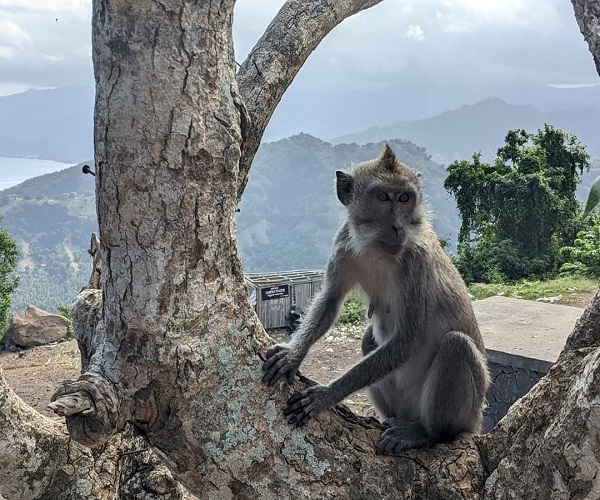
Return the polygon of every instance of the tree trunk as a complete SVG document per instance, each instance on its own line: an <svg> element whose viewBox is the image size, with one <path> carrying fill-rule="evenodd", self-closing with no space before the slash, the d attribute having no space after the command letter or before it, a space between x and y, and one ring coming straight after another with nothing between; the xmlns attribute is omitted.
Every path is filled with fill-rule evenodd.
<svg viewBox="0 0 600 500"><path fill-rule="evenodd" d="M382 428L374 420L357 417L342 406L321 414L303 429L291 429L281 411L290 392L305 387L306 379L299 379L290 390L285 385L271 390L261 384L261 355L270 343L247 300L235 239L234 212L247 178L248 169L272 110L304 61L325 34L347 16L379 2L353 0L289 0L240 70L238 89L231 37L233 0L203 2L95 0L93 23L93 53L97 87L95 126L97 201L101 244L103 300L89 295L80 296L83 334L89 337L87 370L78 381L66 383L57 391L55 409L66 416L70 437L83 444L100 446L130 423L151 444L178 478L201 498L279 499L314 498L527 498L596 498L600 487L598 438L600 383L600 294L596 295L551 373L486 437L465 436L451 444L409 452L398 458L377 456L374 448Z"/></svg>

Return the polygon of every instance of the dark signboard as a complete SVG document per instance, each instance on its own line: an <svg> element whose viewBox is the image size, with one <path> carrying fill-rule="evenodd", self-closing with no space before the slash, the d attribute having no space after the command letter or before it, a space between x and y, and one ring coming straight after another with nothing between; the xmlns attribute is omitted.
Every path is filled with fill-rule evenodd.
<svg viewBox="0 0 600 500"><path fill-rule="evenodd" d="M289 285L281 285L279 286L274 286L266 288L261 288L261 297L263 301L282 298L289 297Z"/></svg>

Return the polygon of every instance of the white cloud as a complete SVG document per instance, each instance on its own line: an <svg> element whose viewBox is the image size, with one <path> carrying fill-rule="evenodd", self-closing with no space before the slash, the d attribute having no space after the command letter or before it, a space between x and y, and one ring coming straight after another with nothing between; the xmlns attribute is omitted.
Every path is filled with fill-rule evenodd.
<svg viewBox="0 0 600 500"><path fill-rule="evenodd" d="M53 12L70 11L80 11L89 10L91 7L91 0L0 0L0 9L6 9L34 11L49 11Z"/></svg>
<svg viewBox="0 0 600 500"><path fill-rule="evenodd" d="M10 20L2 17L0 17L0 44L7 46L19 47L30 46L32 41L31 37L26 31Z"/></svg>
<svg viewBox="0 0 600 500"><path fill-rule="evenodd" d="M405 35L408 38L420 41L425 39L425 34L423 30L419 25L415 25L411 24L408 28Z"/></svg>

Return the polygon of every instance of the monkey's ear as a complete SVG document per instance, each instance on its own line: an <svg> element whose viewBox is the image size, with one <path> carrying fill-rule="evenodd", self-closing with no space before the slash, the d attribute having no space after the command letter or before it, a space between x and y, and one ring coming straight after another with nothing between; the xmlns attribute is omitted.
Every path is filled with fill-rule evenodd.
<svg viewBox="0 0 600 500"><path fill-rule="evenodd" d="M393 172L396 164L396 159L395 155L388 144L386 144L382 153L380 157L380 165L386 168L391 172Z"/></svg>
<svg viewBox="0 0 600 500"><path fill-rule="evenodd" d="M352 201L354 192L354 181L353 177L349 174L341 171L336 171L336 189L338 198L341 202L345 206L349 205Z"/></svg>

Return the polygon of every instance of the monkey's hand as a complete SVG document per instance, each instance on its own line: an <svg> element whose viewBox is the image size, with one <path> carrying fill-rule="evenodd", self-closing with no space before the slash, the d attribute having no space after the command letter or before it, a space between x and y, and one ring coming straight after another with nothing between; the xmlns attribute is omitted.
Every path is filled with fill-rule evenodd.
<svg viewBox="0 0 600 500"><path fill-rule="evenodd" d="M292 345L276 344L267 351L267 358L262 367L264 374L262 380L267 386L272 386L281 379L285 379L288 384L292 384L295 376L306 354L300 349Z"/></svg>
<svg viewBox="0 0 600 500"><path fill-rule="evenodd" d="M315 414L330 408L339 402L329 387L320 385L316 385L306 389L303 391L294 395L288 399L286 408L283 415L289 416L288 423L297 427L303 426Z"/></svg>

